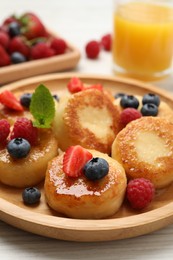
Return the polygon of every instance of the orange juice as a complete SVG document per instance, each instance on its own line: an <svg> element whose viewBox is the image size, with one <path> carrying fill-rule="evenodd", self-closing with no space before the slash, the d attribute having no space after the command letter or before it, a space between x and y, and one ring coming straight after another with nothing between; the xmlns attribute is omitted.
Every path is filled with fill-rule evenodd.
<svg viewBox="0 0 173 260"><path fill-rule="evenodd" d="M173 8L166 6L143 2L132 2L119 5L114 16L114 28L113 51L113 56L114 64L125 71L133 75L149 76L162 74L171 69L173 53Z"/></svg>

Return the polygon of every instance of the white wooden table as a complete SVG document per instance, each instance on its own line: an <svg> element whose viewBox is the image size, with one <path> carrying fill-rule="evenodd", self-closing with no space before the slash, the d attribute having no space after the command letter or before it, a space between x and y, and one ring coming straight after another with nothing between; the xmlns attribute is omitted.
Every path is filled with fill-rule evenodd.
<svg viewBox="0 0 173 260"><path fill-rule="evenodd" d="M136 259L140 260L145 259L149 260L160 259L173 259L173 224L161 230L148 235L135 238L117 241L94 243L83 243L65 242L38 236L19 230L0 221L0 259L4 260L9 259L17 260L24 259L56 259L60 260L73 259L94 259L96 260L115 259L119 260L124 259ZM14 0L1 1L0 4L0 22L11 13L16 13L20 14L25 11L32 11L37 13L45 22L47 26L78 47L81 51L81 60L75 71L85 73L89 73L107 75L112 75L111 57L110 53L102 52L99 59L95 61L87 60L84 51L84 47L87 42L92 39L99 39L105 33L111 32L112 28L112 0L102 0L98 1L88 0L48 0L32 0L28 1ZM162 88L173 91L173 83L172 76L155 84Z"/></svg>

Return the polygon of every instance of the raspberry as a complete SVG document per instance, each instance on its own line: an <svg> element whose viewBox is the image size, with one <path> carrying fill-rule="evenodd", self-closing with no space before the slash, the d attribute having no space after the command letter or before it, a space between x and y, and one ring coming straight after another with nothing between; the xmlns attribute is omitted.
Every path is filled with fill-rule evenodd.
<svg viewBox="0 0 173 260"><path fill-rule="evenodd" d="M101 39L101 43L104 49L104 50L109 51L111 50L112 41L112 37L111 34L108 34L104 35Z"/></svg>
<svg viewBox="0 0 173 260"><path fill-rule="evenodd" d="M38 130L37 128L33 126L32 121L26 118L18 118L14 124L10 137L10 141L11 140L15 138L23 138L27 140L31 145L35 145L37 143L38 137Z"/></svg>
<svg viewBox="0 0 173 260"><path fill-rule="evenodd" d="M120 115L120 123L125 127L128 123L141 117L142 117L142 115L139 111L134 108L127 108L123 110Z"/></svg>
<svg viewBox="0 0 173 260"><path fill-rule="evenodd" d="M5 119L1 119L0 122L0 143L4 143L6 140L10 132L10 126L9 122Z"/></svg>
<svg viewBox="0 0 173 260"><path fill-rule="evenodd" d="M62 39L60 38L53 38L51 42L50 47L54 50L56 55L63 54L65 53L67 46L66 42Z"/></svg>
<svg viewBox="0 0 173 260"><path fill-rule="evenodd" d="M154 186L150 180L143 178L139 178L129 181L128 185L127 186L127 198L131 205L133 209L142 209L148 206L152 200L154 196L155 192L155 190Z"/></svg>
<svg viewBox="0 0 173 260"><path fill-rule="evenodd" d="M27 58L29 57L30 53L30 49L26 42L26 39L24 37L20 36L18 36L14 37L10 42L9 47L9 53L12 54L14 52L18 52L22 54Z"/></svg>
<svg viewBox="0 0 173 260"><path fill-rule="evenodd" d="M88 42L85 49L86 53L88 58L93 59L99 58L98 57L98 56L100 52L100 45L98 41L93 41L95 40Z"/></svg>
<svg viewBox="0 0 173 260"><path fill-rule="evenodd" d="M9 55L8 54L2 46L0 44L0 67L10 65L11 61Z"/></svg>
<svg viewBox="0 0 173 260"><path fill-rule="evenodd" d="M51 57L55 55L55 51L49 47L46 43L42 42L39 43L35 45L31 48L31 58L34 59L39 59Z"/></svg>
<svg viewBox="0 0 173 260"><path fill-rule="evenodd" d="M10 41L10 39L7 33L6 33L2 31L0 31L0 46L1 44L3 48L7 49Z"/></svg>

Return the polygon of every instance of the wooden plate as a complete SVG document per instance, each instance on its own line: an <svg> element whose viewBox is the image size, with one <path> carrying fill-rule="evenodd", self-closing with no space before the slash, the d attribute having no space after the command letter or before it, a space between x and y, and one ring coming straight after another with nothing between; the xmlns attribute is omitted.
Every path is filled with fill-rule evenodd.
<svg viewBox="0 0 173 260"><path fill-rule="evenodd" d="M53 57L36 60L30 61L24 63L6 66L7 67L1 67L0 70L0 85L14 81L38 75L42 75L46 73L50 73L62 71L69 70L75 67L77 64L80 58L80 53L78 49L69 43L67 43L68 47L68 51L64 54L53 56Z"/></svg>
<svg viewBox="0 0 173 260"><path fill-rule="evenodd" d="M173 197L172 195L173 185L170 185L167 189L157 192L156 197L147 210L143 211L134 211L124 203L118 213L108 219L96 220L80 220L67 218L52 211L46 204L44 196L43 183L38 186L41 190L42 194L41 201L39 205L31 207L25 206L22 201L21 193L21 189L10 188L4 185L0 184L0 219L7 223L24 230L41 235L58 239L74 241L104 241L121 239L133 237L145 234L157 230L173 222ZM146 93L151 92L159 94L162 100L166 101L173 109L173 97L168 93L160 89L134 80L111 77L84 75L77 74L66 73L62 74L53 74L41 76L19 81L2 88L2 90L7 89L13 90L14 92L19 91L24 92L29 89L33 89L43 82L54 93L58 93L60 96L63 93L67 83L72 76L77 76L87 83L101 83L113 93L120 92L125 92L131 94L135 94L142 95Z"/></svg>

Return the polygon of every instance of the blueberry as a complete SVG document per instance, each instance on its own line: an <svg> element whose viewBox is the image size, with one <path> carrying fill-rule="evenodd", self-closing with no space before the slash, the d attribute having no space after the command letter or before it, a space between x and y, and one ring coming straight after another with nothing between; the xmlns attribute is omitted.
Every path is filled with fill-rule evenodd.
<svg viewBox="0 0 173 260"><path fill-rule="evenodd" d="M55 94L54 96L53 94L53 98L58 102L59 102L59 96Z"/></svg>
<svg viewBox="0 0 173 260"><path fill-rule="evenodd" d="M23 158L27 156L30 151L31 146L30 145L30 144L26 139L22 138L15 138L11 140L7 145L7 149L8 151L11 156L11 157L19 159L19 158Z"/></svg>
<svg viewBox="0 0 173 260"><path fill-rule="evenodd" d="M109 170L109 165L107 161L105 159L96 157L94 158L93 158L85 164L85 165L83 170L86 177L91 180L98 180L102 178L108 174Z"/></svg>
<svg viewBox="0 0 173 260"><path fill-rule="evenodd" d="M19 52L15 52L11 54L11 61L13 64L17 64L21 63L26 62L26 57L22 54Z"/></svg>
<svg viewBox="0 0 173 260"><path fill-rule="evenodd" d="M122 93L116 93L114 96L115 99L121 98L126 94Z"/></svg>
<svg viewBox="0 0 173 260"><path fill-rule="evenodd" d="M141 112L143 116L157 116L158 112L158 108L155 104L149 103L145 104L144 104L141 109Z"/></svg>
<svg viewBox="0 0 173 260"><path fill-rule="evenodd" d="M24 203L29 204L31 205L36 203L39 202L41 196L41 192L35 187L30 187L26 188L22 193L22 196Z"/></svg>
<svg viewBox="0 0 173 260"><path fill-rule="evenodd" d="M158 95L150 93L149 93L145 95L144 94L142 101L142 103L143 105L149 103L155 104L157 106L161 105L160 104L160 99Z"/></svg>
<svg viewBox="0 0 173 260"><path fill-rule="evenodd" d="M137 109L139 105L139 101L138 100L135 96L131 95L126 95L122 96L122 97L120 101L120 105L124 108L132 107L133 108Z"/></svg>
<svg viewBox="0 0 173 260"><path fill-rule="evenodd" d="M27 108L29 108L31 102L32 94L30 93L25 93L20 97L20 101L21 105Z"/></svg>
<svg viewBox="0 0 173 260"><path fill-rule="evenodd" d="M8 31L10 36L13 37L17 36L21 34L20 27L20 26L17 22L13 22L9 24Z"/></svg>

